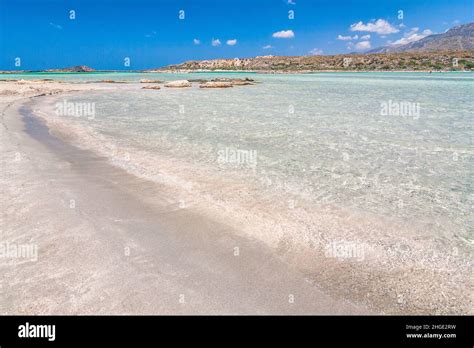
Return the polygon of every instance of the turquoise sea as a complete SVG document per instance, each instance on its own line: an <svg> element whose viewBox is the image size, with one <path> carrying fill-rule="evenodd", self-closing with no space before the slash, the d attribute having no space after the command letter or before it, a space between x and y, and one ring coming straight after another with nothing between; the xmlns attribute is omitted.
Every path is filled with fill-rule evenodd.
<svg viewBox="0 0 474 348"><path fill-rule="evenodd" d="M241 183L256 201L269 195L290 206L303 202L312 205L329 205L348 210L366 212L408 224L422 224L430 233L472 244L474 240L474 97L474 73L320 73L293 75L289 74L213 73L182 74L96 73L92 74L34 74L6 75L2 78L49 78L71 81L85 81L112 80L137 82L141 79L176 80L181 79L210 79L218 76L247 77L257 80L257 85L224 89L201 89L196 87L180 89L142 90L140 84L123 84L116 90L91 92L68 98L66 102L95 103L94 119L86 117L69 117L66 121L82 127L85 131L121 150L110 154L126 153L130 168L152 176L160 171L160 162L151 160L154 156L172 159L176 165L184 164L183 174L188 182L203 176ZM215 189L202 190L218 197L221 202L237 194L235 186L216 184ZM150 156L144 167L141 156Z"/></svg>

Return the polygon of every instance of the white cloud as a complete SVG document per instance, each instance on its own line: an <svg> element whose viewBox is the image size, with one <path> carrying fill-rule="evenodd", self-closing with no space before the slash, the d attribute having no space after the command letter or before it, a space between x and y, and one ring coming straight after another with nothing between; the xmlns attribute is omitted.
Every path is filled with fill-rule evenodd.
<svg viewBox="0 0 474 348"><path fill-rule="evenodd" d="M269 49L274 48L270 45L266 45L261 48L265 49Z"/></svg>
<svg viewBox="0 0 474 348"><path fill-rule="evenodd" d="M236 45L237 43L237 39L231 39L226 41L227 45L232 46Z"/></svg>
<svg viewBox="0 0 474 348"><path fill-rule="evenodd" d="M323 54L323 50L322 50L318 48L315 48L310 51L308 52L312 55L321 55Z"/></svg>
<svg viewBox="0 0 474 348"><path fill-rule="evenodd" d="M212 46L220 46L221 44L220 40L218 39L212 39L212 43L211 41Z"/></svg>
<svg viewBox="0 0 474 348"><path fill-rule="evenodd" d="M369 34L363 36L361 36L360 39L365 41L370 39L371 37L371 35Z"/></svg>
<svg viewBox="0 0 474 348"><path fill-rule="evenodd" d="M288 4L292 5L296 5L296 2L293 0L288 0L287 3Z"/></svg>
<svg viewBox="0 0 474 348"><path fill-rule="evenodd" d="M284 30L282 31L276 32L271 35L275 38L286 38L284 39L290 38L294 38L295 35L293 31L291 30Z"/></svg>
<svg viewBox="0 0 474 348"><path fill-rule="evenodd" d="M348 41L352 40L356 40L358 39L358 35L356 35L352 37L349 35L350 36L346 36L338 35L337 40Z"/></svg>
<svg viewBox="0 0 474 348"><path fill-rule="evenodd" d="M405 37L410 36L418 32L419 30L419 28L418 27L414 27L404 34Z"/></svg>
<svg viewBox="0 0 474 348"><path fill-rule="evenodd" d="M404 34L404 37L398 40L388 43L392 46L396 46L408 44L412 42L414 42L424 38L427 36L431 35L434 33L429 29L425 29L422 33L418 33L419 29L418 27L413 28Z"/></svg>
<svg viewBox="0 0 474 348"><path fill-rule="evenodd" d="M356 50L361 51L367 50L371 48L371 45L370 41L361 41L355 44L355 46Z"/></svg>
<svg viewBox="0 0 474 348"><path fill-rule="evenodd" d="M57 29L61 30L62 28L62 26L51 22L50 21L49 25L52 26Z"/></svg>
<svg viewBox="0 0 474 348"><path fill-rule="evenodd" d="M398 29L393 26L388 22L382 19L378 19L378 20L365 24L361 21L357 23L355 23L350 26L350 30L353 31L357 31L374 32L378 34L390 34L399 32L399 29Z"/></svg>
<svg viewBox="0 0 474 348"><path fill-rule="evenodd" d="M195 45L200 45L201 41L200 40L195 38L196 39L193 39L194 46Z"/></svg>

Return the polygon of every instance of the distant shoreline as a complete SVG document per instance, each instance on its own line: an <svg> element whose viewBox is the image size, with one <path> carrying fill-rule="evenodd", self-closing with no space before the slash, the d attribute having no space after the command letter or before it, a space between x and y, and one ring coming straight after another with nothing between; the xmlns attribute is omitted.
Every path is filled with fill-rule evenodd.
<svg viewBox="0 0 474 348"><path fill-rule="evenodd" d="M329 73L465 73L474 72L474 70L323 70L301 71L288 71L248 70L156 70L152 71L148 70L135 70L131 71L127 70L97 70L92 72L58 72L36 71L0 71L0 75L42 74L47 75L86 75L123 73L138 74L184 74L213 73L220 74L224 73L235 74L241 74L245 73L250 74L302 74Z"/></svg>
<svg viewBox="0 0 474 348"><path fill-rule="evenodd" d="M474 71L474 50L461 51L415 52L363 54L359 55L347 54L320 56L259 56L251 58L217 59L190 61L156 68L121 70L97 70L85 65L80 65L55 69L33 70L0 70L0 74L6 75L11 74L89 74L112 73L244 73L267 74L306 74L328 72L410 72L441 72Z"/></svg>

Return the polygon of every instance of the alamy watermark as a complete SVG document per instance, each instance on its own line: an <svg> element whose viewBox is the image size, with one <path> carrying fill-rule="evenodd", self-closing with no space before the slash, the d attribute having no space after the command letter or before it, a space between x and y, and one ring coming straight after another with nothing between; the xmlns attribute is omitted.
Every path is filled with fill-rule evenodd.
<svg viewBox="0 0 474 348"><path fill-rule="evenodd" d="M381 102L380 107L381 107L380 114L382 116L392 116L411 117L417 120L420 116L420 103L411 102L407 101L401 101L399 102L391 100Z"/></svg>
<svg viewBox="0 0 474 348"><path fill-rule="evenodd" d="M28 259L33 262L36 262L38 259L38 246L35 244L20 244L4 242L5 243L0 243L0 258L19 259Z"/></svg>
<svg viewBox="0 0 474 348"><path fill-rule="evenodd" d="M330 243L325 246L325 256L327 257L341 259L339 260L346 259L355 259L358 261L362 261L365 256L363 246L360 244L355 242L339 241L335 241Z"/></svg>
<svg viewBox="0 0 474 348"><path fill-rule="evenodd" d="M220 164L226 164L237 167L250 168L256 168L257 164L257 150L252 150L236 149L227 147L218 151L218 155L217 162Z"/></svg>
<svg viewBox="0 0 474 348"><path fill-rule="evenodd" d="M95 106L95 102L70 102L65 99L63 101L55 104L55 109L56 115L61 116L86 117L89 119L94 119L96 114Z"/></svg>
<svg viewBox="0 0 474 348"><path fill-rule="evenodd" d="M36 324L31 324L27 321L24 325L19 325L18 330L18 338L45 338L49 341L55 341L55 336L56 338L55 332L56 332L54 323L50 325L46 324L42 325Z"/></svg>

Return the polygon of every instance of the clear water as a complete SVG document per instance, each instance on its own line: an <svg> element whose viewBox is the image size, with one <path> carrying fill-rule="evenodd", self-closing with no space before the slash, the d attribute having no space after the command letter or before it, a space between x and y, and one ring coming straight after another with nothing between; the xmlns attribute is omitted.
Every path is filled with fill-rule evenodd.
<svg viewBox="0 0 474 348"><path fill-rule="evenodd" d="M474 236L473 208L474 204L474 97L474 73L325 73L301 75L261 75L241 73L230 76L255 78L260 84L228 89L162 89L158 91L143 90L136 86L106 93L96 92L67 100L81 102L96 102L96 119L71 118L71 122L78 123L116 143L122 149L139 150L149 154L167 156L199 170L205 168L226 179L231 178L256 185L261 191L251 193L257 196L268 191L285 201L293 199L369 212L380 216L395 217L407 223L425 222L432 231L472 243ZM230 74L188 74L184 75L116 73L112 74L37 75L29 74L28 78L49 78L75 80L93 80L110 79L136 81L142 78L168 80L217 77ZM252 163L221 157L226 150L256 151L256 163ZM401 115L394 111L384 114L382 105L391 102L414 106L411 113Z"/></svg>

